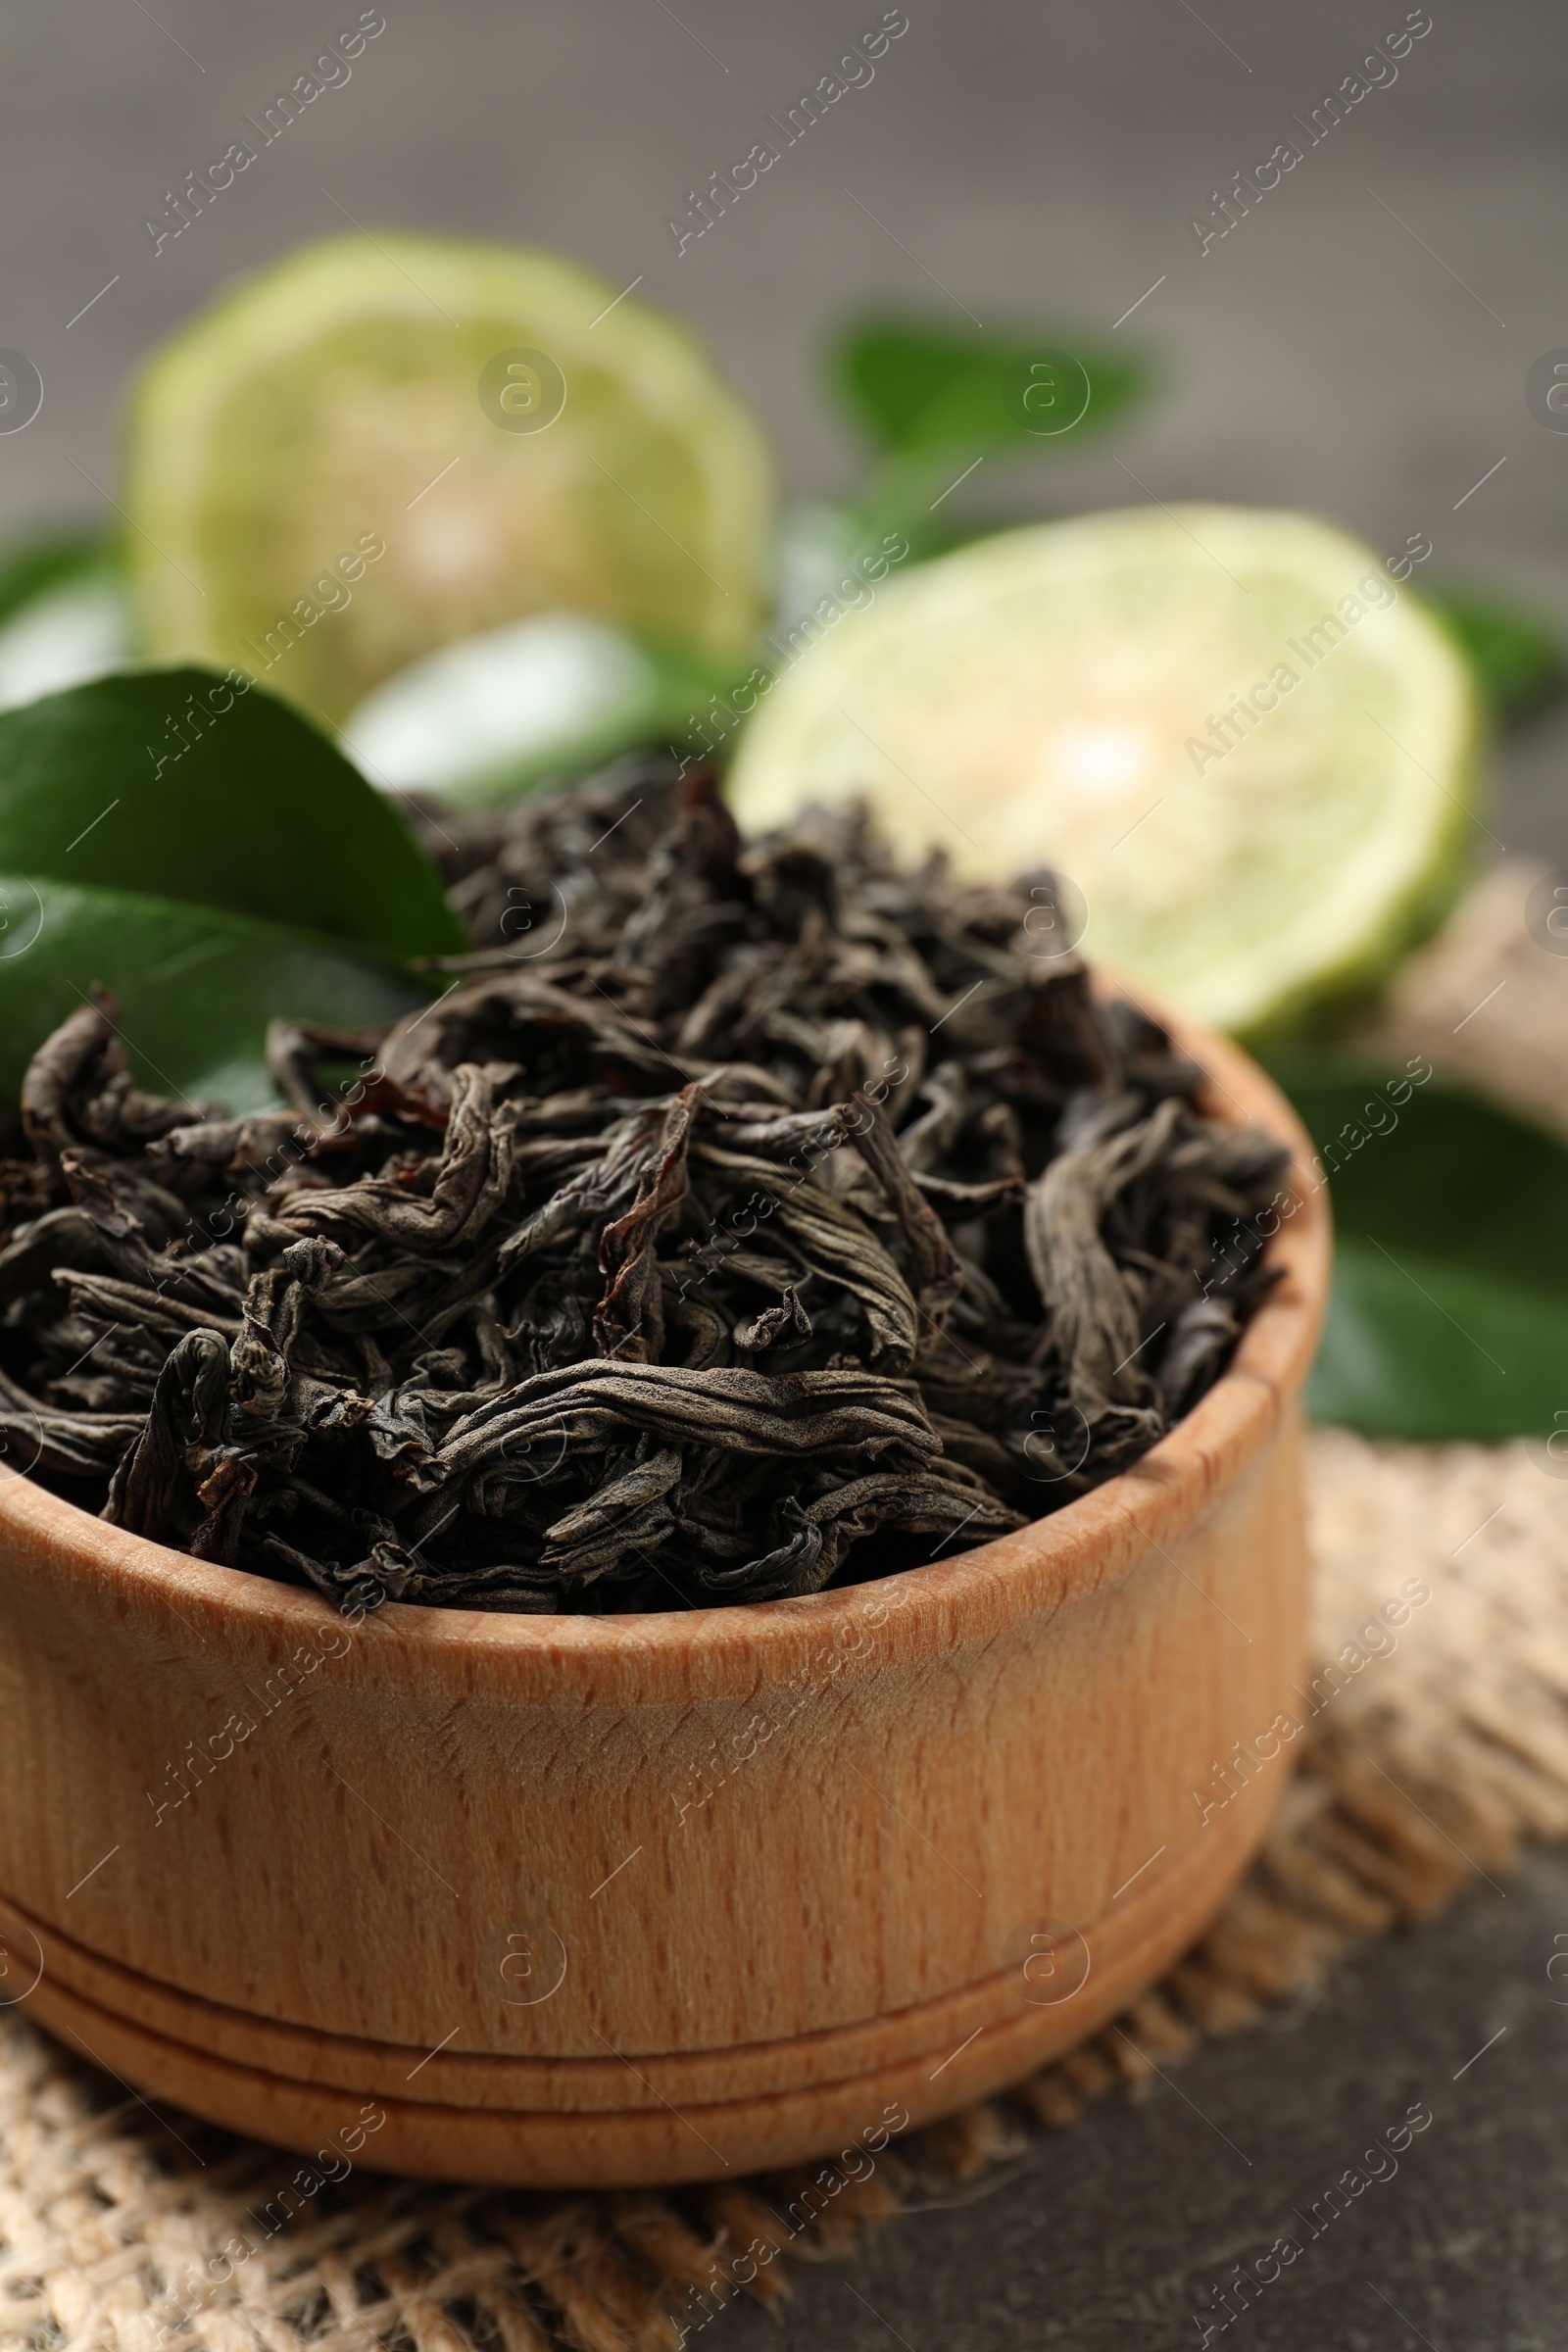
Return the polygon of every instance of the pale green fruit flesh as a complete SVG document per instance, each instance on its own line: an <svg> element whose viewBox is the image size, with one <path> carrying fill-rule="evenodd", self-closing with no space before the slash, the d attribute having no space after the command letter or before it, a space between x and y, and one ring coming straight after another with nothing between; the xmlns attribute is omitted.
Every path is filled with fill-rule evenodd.
<svg viewBox="0 0 1568 2352"><path fill-rule="evenodd" d="M1256 1037L1302 1023L1320 1006L1375 982L1449 903L1477 840L1478 708L1468 672L1451 642L1370 548L1303 514L1195 506L1115 512L1001 534L882 583L870 604L838 619L775 681L744 737L729 785L733 808L748 832L782 824L803 805L864 798L901 854L944 850L960 875L998 879L1050 866L1068 877L1090 908L1082 949L1208 1022Z"/></svg>
<svg viewBox="0 0 1568 2352"><path fill-rule="evenodd" d="M774 499L770 460L759 426L686 330L567 261L523 249L386 234L344 238L305 249L221 301L155 356L138 386L129 420L126 505L130 556L147 655L241 667L300 706L336 721L384 678L436 648L540 611L576 610L723 660L749 653L765 610ZM564 404L544 430L506 430L479 401L480 375L499 354L543 351L564 379Z"/></svg>

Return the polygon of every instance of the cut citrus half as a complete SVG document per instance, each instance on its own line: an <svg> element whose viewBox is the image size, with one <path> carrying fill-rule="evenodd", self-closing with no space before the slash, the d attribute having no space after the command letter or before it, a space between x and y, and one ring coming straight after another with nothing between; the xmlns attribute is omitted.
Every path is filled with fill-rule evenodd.
<svg viewBox="0 0 1568 2352"><path fill-rule="evenodd" d="M961 875L992 879L1051 867L1069 884L1041 922L1042 943L1063 945L1062 906L1078 909L1083 948L1208 1022L1258 1037L1297 1026L1329 1002L1371 987L1448 906L1476 839L1478 720L1470 674L1449 639L1369 547L1302 514L1199 507L1120 511L1001 534L893 579L792 655L744 735L729 788L739 821L754 831L780 823L803 804L863 798L901 848L942 848Z"/></svg>
<svg viewBox="0 0 1568 2352"><path fill-rule="evenodd" d="M144 648L153 658L240 666L294 703L337 721L384 678L438 647L544 610L575 610L720 659L749 652L765 610L773 497L770 459L758 424L686 330L562 258L524 249L386 234L310 246L220 301L155 356L139 382L129 418L126 512Z"/></svg>

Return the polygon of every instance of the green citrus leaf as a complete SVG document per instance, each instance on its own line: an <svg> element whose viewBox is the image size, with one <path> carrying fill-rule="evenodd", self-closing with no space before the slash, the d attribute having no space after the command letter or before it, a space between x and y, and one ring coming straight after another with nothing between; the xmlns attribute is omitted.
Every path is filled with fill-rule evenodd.
<svg viewBox="0 0 1568 2352"><path fill-rule="evenodd" d="M461 951L467 944L433 870L393 807L307 721L269 694L194 667L116 673L0 714L0 872L24 881L152 897L323 935L394 958Z"/></svg>
<svg viewBox="0 0 1568 2352"><path fill-rule="evenodd" d="M1430 1444L1456 1441L1495 1443L1518 1437L1549 1438L1559 1409L1568 1405L1568 1313L1561 1302L1405 1249L1392 1261L1354 1234L1340 1237L1329 1316L1305 1398L1311 1418L1380 1436Z"/></svg>
<svg viewBox="0 0 1568 2352"><path fill-rule="evenodd" d="M208 907L104 887L75 887L0 868L0 1097L14 1103L31 1052L102 984L118 999L120 1029L136 1080L159 1095L220 1102L236 1111L255 1109L276 1100L262 1054L267 1022L283 1014L344 1028L389 1024L430 993L405 972L329 939Z"/></svg>
<svg viewBox="0 0 1568 2352"><path fill-rule="evenodd" d="M17 540L0 555L0 625L7 621L37 597L69 583L110 575L114 568L112 544L99 534L66 527Z"/></svg>
<svg viewBox="0 0 1568 2352"><path fill-rule="evenodd" d="M134 1074L149 1089L254 1108L272 1098L262 1055L267 1020L281 1013L340 1027L392 1021L427 994L400 962L466 944L434 873L394 809L313 727L271 697L194 668L115 674L0 714L0 1090L14 1102L28 1057L99 984L114 992Z"/></svg>
<svg viewBox="0 0 1568 2352"><path fill-rule="evenodd" d="M1296 1054L1275 1063L1275 1073L1306 1124L1329 1176L1338 1232L1336 1274L1327 1329L1306 1399L1314 1417L1381 1435L1433 1443L1550 1435L1558 1408L1568 1407L1568 1272L1559 1244L1568 1204L1568 1152L1554 1138L1459 1090L1353 1064L1342 1055Z"/></svg>
<svg viewBox="0 0 1568 2352"><path fill-rule="evenodd" d="M1552 624L1513 605L1460 591L1440 590L1426 594L1425 601L1450 632L1469 661L1488 701L1499 719L1509 722L1525 717L1553 700L1568 682L1568 658L1560 633Z"/></svg>
<svg viewBox="0 0 1568 2352"><path fill-rule="evenodd" d="M830 381L857 421L885 453L977 453L1010 445L1017 451L1066 446L1133 406L1150 381L1147 364L1140 358L1047 328L999 332L935 328L919 320L891 318L866 319L843 330L829 353Z"/></svg>

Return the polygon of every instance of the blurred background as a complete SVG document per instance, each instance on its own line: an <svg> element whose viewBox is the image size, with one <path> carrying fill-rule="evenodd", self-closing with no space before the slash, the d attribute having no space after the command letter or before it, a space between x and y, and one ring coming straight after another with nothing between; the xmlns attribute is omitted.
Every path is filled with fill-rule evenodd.
<svg viewBox="0 0 1568 2352"><path fill-rule="evenodd" d="M908 30L710 232L679 249L667 223L883 15L877 1L803 0L775 15L729 0L449 0L439 9L384 0L384 29L236 182L157 252L143 225L359 13L287 0L250 11L191 0L54 0L8 23L1 342L38 369L44 405L24 431L0 434L0 532L114 520L121 399L137 362L228 282L310 239L400 228L556 246L692 323L775 439L790 499L832 499L863 477L867 459L823 387L821 353L846 317L891 307L956 329L1039 324L1147 356L1155 385L1113 434L989 460L952 504L967 528L1081 510L1202 500L1313 511L1388 553L1429 539L1420 584L1500 598L1568 632L1568 439L1526 404L1531 366L1568 340L1561 264L1568 17L1542 0L1434 0L1429 30L1235 230L1202 249L1189 222L1276 144L1407 12L1340 0L1290 10L1274 0L989 0L965 10L907 0ZM1179 2340L1157 2282L1202 2262L1217 2274L1263 2234L1272 2195L1348 2161L1364 2117L1489 2032L1498 1989L1520 1984L1568 1910L1568 1867L1545 1858L1486 1910L1468 1909L1407 1950L1381 1946L1269 2033L1198 2061L1152 2109L1103 2117L1027 2156L972 2201L884 2233L861 2269L810 2278L776 2329L752 2312L724 2321L736 2343L1088 2347ZM1568 2058L1551 2029L1508 2038L1446 2110L1419 2185L1371 2206L1248 2324L1260 2346L1546 2345L1568 2268L1560 2138L1550 2125ZM1568 714L1550 699L1500 740L1491 849L1568 867ZM1561 1167L1538 1185L1539 1235L1560 1234ZM1438 1224L1464 1222L1464 1190L1445 1194Z"/></svg>
<svg viewBox="0 0 1568 2352"><path fill-rule="evenodd" d="M436 13L387 2L385 33L192 226L155 255L141 223L358 14L282 0L257 13L170 0L59 0L12 21L4 220L5 341L30 356L45 381L44 409L24 434L0 439L0 522L104 515L122 388L137 360L233 276L357 222L556 245L692 320L776 437L791 492L829 493L854 477L856 454L817 382L816 357L833 323L867 305L912 307L954 324L1050 320L1100 339L1160 279L1121 329L1157 361L1161 386L1113 440L986 468L973 511L1000 516L1126 504L1150 496L1302 507L1343 521L1384 552L1424 531L1434 543L1428 577L1505 589L1562 616L1567 443L1526 411L1526 370L1562 338L1560 125L1568 27L1544 0L1455 5L1238 231L1200 252L1187 221L1277 141L1407 13L1331 0L1307 13L1221 0L1200 14L1177 0L916 11L866 85L850 92L711 232L678 253L665 223L883 13L807 0L777 17L710 0L453 1ZM1560 717L1509 743L1499 835L1512 848L1568 857L1568 806L1556 782L1568 726Z"/></svg>

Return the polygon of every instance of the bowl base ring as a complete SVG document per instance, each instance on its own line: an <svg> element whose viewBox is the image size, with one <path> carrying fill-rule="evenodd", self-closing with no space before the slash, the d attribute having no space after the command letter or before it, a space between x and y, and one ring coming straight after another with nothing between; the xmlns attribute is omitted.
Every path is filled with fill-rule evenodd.
<svg viewBox="0 0 1568 2352"><path fill-rule="evenodd" d="M1262 1838L1286 1782L1260 1784L1129 1898L1081 1932L1094 1958L1086 1981L1062 2001L1036 2004L1020 1995L1016 1969L879 2020L799 2039L675 2058L619 2059L629 2102L607 2103L606 2075L617 2062L430 2053L275 2022L215 2004L105 1959L0 1895L0 1930L23 1950L38 1945L43 1968L24 2011L71 2047L139 2090L232 2131L323 2157L359 2137L354 2159L366 2169L433 2179L543 2188L634 2187L734 2178L869 2147L1012 2085L1107 2024L1171 1967L1212 1918ZM696 2097L685 2090L695 2063L710 2090L725 2078L771 2077L793 2087ZM571 2106L573 2074L596 2082L590 2104ZM682 2095L677 2106L659 2084L661 2073Z"/></svg>

